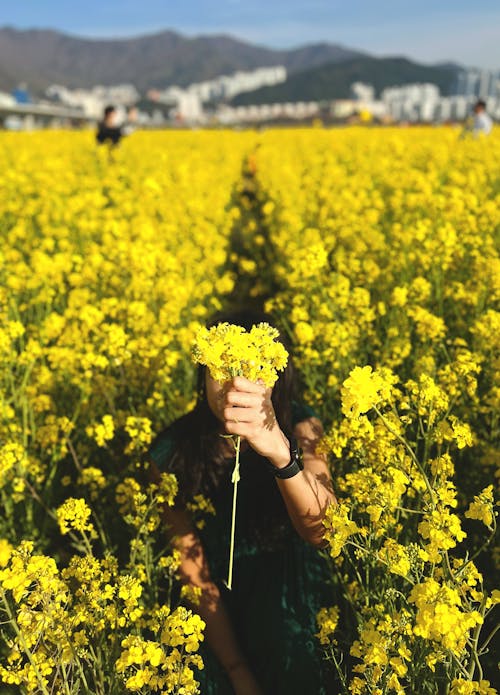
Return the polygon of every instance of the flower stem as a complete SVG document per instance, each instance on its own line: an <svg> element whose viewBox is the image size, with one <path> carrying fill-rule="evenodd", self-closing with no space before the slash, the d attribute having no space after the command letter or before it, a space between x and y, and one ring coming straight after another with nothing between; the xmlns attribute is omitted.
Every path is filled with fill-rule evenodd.
<svg viewBox="0 0 500 695"><path fill-rule="evenodd" d="M406 449L422 476L429 495L431 504L433 504L434 494L426 473L423 467L406 439L391 427L387 420L381 412L376 406L372 406L374 410L383 423L386 428Z"/></svg>
<svg viewBox="0 0 500 695"><path fill-rule="evenodd" d="M237 495L238 483L240 479L239 464L241 437L239 435L233 439L233 441L235 448L235 464L232 475L232 482L234 486L233 491L232 519L231 524L230 549L229 555L228 578L226 584L227 588L231 590L232 588L233 563L234 555L234 542L235 534L236 512Z"/></svg>

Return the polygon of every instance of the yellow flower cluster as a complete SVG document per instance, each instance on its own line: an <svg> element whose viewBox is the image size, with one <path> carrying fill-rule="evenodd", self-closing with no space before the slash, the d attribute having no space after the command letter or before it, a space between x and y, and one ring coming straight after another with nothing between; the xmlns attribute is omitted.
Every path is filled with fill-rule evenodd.
<svg viewBox="0 0 500 695"><path fill-rule="evenodd" d="M95 659L101 645L106 648L103 664L117 651L115 669L108 675L107 686L101 681L107 692L122 692L122 676L126 675L125 688L133 693L147 685L153 691L193 695L199 692L193 667L203 668L201 657L195 653L203 639L204 621L183 606L171 611L168 606L153 606L148 612L143 606L143 591L145 580L119 573L116 562L111 557L101 561L92 556L73 557L68 567L60 573L53 558L33 554L33 543L23 542L12 554L9 564L0 571L0 593L5 611L9 595L18 606L10 620L16 620L17 636L9 643L10 649L7 665L0 665L0 677L5 683L19 685L28 693L46 693L52 690L69 692L72 683L82 676L86 691L91 692L84 670L91 651ZM158 641L146 640L135 634L120 638L124 630L129 631L133 628L146 628ZM101 644L105 634L109 637Z"/></svg>
<svg viewBox="0 0 500 695"><path fill-rule="evenodd" d="M482 521L487 527L491 528L493 523L494 516L493 485L488 485L480 494L475 496L468 509L465 513L466 517Z"/></svg>
<svg viewBox="0 0 500 695"><path fill-rule="evenodd" d="M319 631L316 635L322 645L329 645L333 640L333 634L336 630L338 625L339 613L338 607L332 607L328 609L326 608L321 608L317 616L317 620Z"/></svg>
<svg viewBox="0 0 500 695"><path fill-rule="evenodd" d="M458 591L438 582L432 578L428 578L422 583L414 586L409 596L409 602L416 605L417 611L414 632L417 636L436 642L445 649L450 651L459 657L462 653L470 630L484 621L478 611L473 611L466 613L460 610L461 598Z"/></svg>
<svg viewBox="0 0 500 695"><path fill-rule="evenodd" d="M150 624L159 637L158 641L146 640L139 636L131 635L122 640L122 652L116 663L116 671L126 675L125 687L132 692L142 691L146 687L149 692L177 693L184 695L193 695L199 692L192 667L203 668L201 657L195 654L203 637L204 622L182 606L171 613L163 609L158 610L153 616Z"/></svg>
<svg viewBox="0 0 500 695"><path fill-rule="evenodd" d="M325 538L328 542L330 547L330 553L333 558L337 557L340 553L347 539L353 535L359 533L363 533L363 530L358 527L356 523L349 518L349 509L343 504L329 506L324 521L326 531Z"/></svg>
<svg viewBox="0 0 500 695"><path fill-rule="evenodd" d="M346 416L357 417L361 414L365 413L378 404L387 397L390 391L390 385L386 383L381 375L373 371L369 365L362 368L356 366L342 385L342 411Z"/></svg>
<svg viewBox="0 0 500 695"><path fill-rule="evenodd" d="M490 682L486 680L476 681L467 680L463 678L458 678L453 680L450 695L497 695L497 690L490 686Z"/></svg>
<svg viewBox="0 0 500 695"><path fill-rule="evenodd" d="M111 440L114 436L115 432L113 418L111 415L107 414L102 417L101 422L86 428L87 435L93 437L98 445L98 446L103 447L105 446L107 441Z"/></svg>
<svg viewBox="0 0 500 695"><path fill-rule="evenodd" d="M351 681L350 690L353 694L361 695L365 692L376 692L381 693L394 691L400 695L404 695L404 690L400 682L407 674L411 660L411 651L409 647L409 613L404 610L400 612L388 612L380 619L370 618L362 626L359 632L359 639L354 641L350 651L351 655L363 661L354 668L357 674Z"/></svg>
<svg viewBox="0 0 500 695"><path fill-rule="evenodd" d="M73 530L79 531L81 533L88 531L92 533L94 529L92 524L89 520L91 514L91 510L88 506L84 499L69 498L57 509L56 514L60 529L62 534L66 534Z"/></svg>
<svg viewBox="0 0 500 695"><path fill-rule="evenodd" d="M205 525L205 519L204 517L206 514L215 515L216 511L210 499L207 498L200 494L196 494L191 502L188 502L186 506L196 524L199 529L203 529Z"/></svg>
<svg viewBox="0 0 500 695"><path fill-rule="evenodd" d="M279 333L277 329L265 323L261 323L246 331L243 327L226 323L221 323L210 328L201 328L196 337L193 348L193 357L195 361L206 366L214 379L221 383L227 381L235 376L242 376L254 382L259 380L267 386L272 386L278 378L278 371L285 369L288 358L288 354L283 344L277 340Z"/></svg>
<svg viewBox="0 0 500 695"><path fill-rule="evenodd" d="M152 428L150 418L142 418L131 416L126 418L124 429L129 436L131 440L126 450L126 454L135 451L141 452L147 449L152 440Z"/></svg>

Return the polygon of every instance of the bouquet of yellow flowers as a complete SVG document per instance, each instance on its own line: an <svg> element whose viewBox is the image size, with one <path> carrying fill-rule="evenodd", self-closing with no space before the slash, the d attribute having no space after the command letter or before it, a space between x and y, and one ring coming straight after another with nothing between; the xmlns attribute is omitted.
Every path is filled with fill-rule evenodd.
<svg viewBox="0 0 500 695"><path fill-rule="evenodd" d="M198 333L193 348L194 361L206 366L214 379L221 383L229 380L235 376L242 376L252 381L261 381L267 386L272 386L278 378L278 372L286 367L288 354L282 343L277 341L279 334L278 330L266 323L260 323L252 327L250 331L246 331L242 326L226 323L221 323L210 328L201 328Z"/></svg>
<svg viewBox="0 0 500 695"><path fill-rule="evenodd" d="M282 343L277 341L279 330L263 322L254 326L248 331L237 325L226 323L221 323L210 328L201 328L196 337L193 348L193 358L195 362L206 366L212 378L222 384L236 376L242 376L251 381L260 381L267 386L272 386L278 378L278 372L286 367L289 355ZM232 439L235 449L235 464L232 476L232 482L234 486L233 497L230 551L227 587L232 589L232 578L237 492L237 485L240 479L239 466L239 457L241 440L240 436L227 435Z"/></svg>

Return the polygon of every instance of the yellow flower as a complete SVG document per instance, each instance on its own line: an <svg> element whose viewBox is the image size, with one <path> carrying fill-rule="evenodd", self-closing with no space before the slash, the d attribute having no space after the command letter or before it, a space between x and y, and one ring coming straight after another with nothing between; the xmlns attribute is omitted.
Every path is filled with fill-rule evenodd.
<svg viewBox="0 0 500 695"><path fill-rule="evenodd" d="M224 382L235 376L243 376L252 381L260 380L267 386L272 386L278 378L278 372L286 367L288 354L282 343L276 340L279 335L278 330L263 322L253 327L248 332L242 327L226 323L222 323L208 329L202 327L198 332L193 348L193 357L195 361L206 366L215 381Z"/></svg>
<svg viewBox="0 0 500 695"><path fill-rule="evenodd" d="M492 528L493 518L494 518L493 499L493 485L489 485L478 495L474 496L474 500L470 505L468 509L465 513L466 517L482 521L488 528Z"/></svg>
<svg viewBox="0 0 500 695"><path fill-rule="evenodd" d="M429 460L429 464L432 474L436 477L450 477L454 474L455 468L449 454L443 454L437 458Z"/></svg>
<svg viewBox="0 0 500 695"><path fill-rule="evenodd" d="M387 565L390 572L406 577L410 570L411 564L405 547L399 544L393 539L387 539L384 544L380 552L381 557Z"/></svg>
<svg viewBox="0 0 500 695"><path fill-rule="evenodd" d="M379 405L381 401L388 397L390 390L390 386L382 377L378 372L374 372L371 366L355 367L350 373L349 378L343 382L342 391L342 412L349 417L357 417L362 414L365 413L373 407Z"/></svg>
<svg viewBox="0 0 500 695"><path fill-rule="evenodd" d="M452 430L459 449L464 448L468 446L472 446L473 442L473 438L472 433L470 426L466 423L460 422L454 415L450 418Z"/></svg>
<svg viewBox="0 0 500 695"><path fill-rule="evenodd" d="M87 426L86 431L87 435L94 438L99 447L103 447L107 445L105 443L113 439L115 432L113 417L110 415L104 415L102 418L102 422L92 426Z"/></svg>
<svg viewBox="0 0 500 695"><path fill-rule="evenodd" d="M0 485L3 499L0 579L15 625L3 614L0 678L12 692L65 692L81 678L80 668L107 693L118 676L124 691L195 695L201 625L191 613L155 605L157 584L166 600L179 568L180 554L164 548L160 506L176 504L177 480L166 471L157 483L142 482L142 459L154 433L193 407L191 346L201 324L246 291L258 303L264 296L294 345L303 398L332 426L322 448L335 459L334 485L344 502L326 513L328 548L359 631L355 643L335 646L335 610L322 614L327 651L352 651L357 662L345 690L358 695L391 695L416 683L424 695L436 685L437 672L461 674L448 684L453 695L495 692L487 681L467 679L461 667L473 663L472 638L481 626L473 609L486 613L499 598L473 563L475 534L466 540L454 508L467 480L477 481L478 492L466 514L494 529L496 508L490 490L499 459L495 428L500 410L500 286L498 178L500 131L489 136L487 147L448 128L314 129L233 132L137 132L113 153L92 147L92 132L0 133L1 150L8 165L0 170L0 383ZM120 560L99 546L99 557L60 554L61 570L52 557L36 555L30 541L12 549L6 539L33 537L39 547L52 547L37 496L50 508L59 505L60 483L88 494L112 547L120 548ZM206 354L231 375L243 367L262 378L258 352L235 334L233 357L207 341ZM61 522L75 534L94 519L76 503ZM352 368L370 363L375 369L342 390ZM488 570L500 556L490 544L477 562ZM363 417L374 405L383 409L385 419ZM193 505L203 514L211 512L208 503L194 498ZM120 657L124 667L95 670ZM340 396L345 395L346 418L339 415ZM391 387L377 389L377 376Z"/></svg>
<svg viewBox="0 0 500 695"><path fill-rule="evenodd" d="M461 677L452 680L451 686L450 695L497 695L497 689L490 687L490 682L486 680L476 681L466 680Z"/></svg>
<svg viewBox="0 0 500 695"><path fill-rule="evenodd" d="M125 449L126 453L145 451L151 442L153 438L151 421L149 418L132 416L128 416L126 420L125 429L131 440Z"/></svg>
<svg viewBox="0 0 500 695"><path fill-rule="evenodd" d="M3 537L0 541L0 568L5 567L8 563L11 556L13 549L12 545L5 539Z"/></svg>
<svg viewBox="0 0 500 695"><path fill-rule="evenodd" d="M344 504L331 504L326 511L325 517L323 521L326 531L324 537L329 544L330 548L330 553L333 558L337 557L340 553L346 542L349 537L357 533L365 533L364 529L360 528L355 522L349 519L349 508Z"/></svg>
<svg viewBox="0 0 500 695"><path fill-rule="evenodd" d="M206 514L215 515L216 511L211 500L200 494L194 496L193 500L187 503L186 507L193 517L195 521L197 528L203 529L205 525L205 520L202 516Z"/></svg>
<svg viewBox="0 0 500 695"><path fill-rule="evenodd" d="M106 479L101 469L93 466L90 466L82 469L78 478L78 484L89 487L91 499L94 500L98 498L100 491L106 487Z"/></svg>
<svg viewBox="0 0 500 695"><path fill-rule="evenodd" d="M458 516L449 512L448 508L436 509L424 515L423 520L419 523L418 528L419 534L429 542L424 548L433 562L440 562L440 551L447 550L456 546L457 541L460 542L466 537L466 533L462 530L460 520Z"/></svg>
<svg viewBox="0 0 500 695"><path fill-rule="evenodd" d="M84 533L88 531L94 534L94 529L92 524L89 520L91 514L91 510L87 505L84 499L68 498L56 511L57 520L62 534L64 535L74 530Z"/></svg>
<svg viewBox="0 0 500 695"><path fill-rule="evenodd" d="M182 599L195 606L199 605L202 593L201 587L196 586L189 584L184 584L181 589L180 595Z"/></svg>
<svg viewBox="0 0 500 695"><path fill-rule="evenodd" d="M456 590L438 582L431 578L427 578L421 583L414 586L409 597L409 602L414 603L417 609L414 631L415 635L433 641L458 656L462 654L469 632L477 625L483 622L482 616L476 611L465 612L460 609L461 603L460 595Z"/></svg>
<svg viewBox="0 0 500 695"><path fill-rule="evenodd" d="M301 321L296 324L295 329L295 333L299 342L302 343L311 343L314 338L314 330L312 326L308 323L304 321Z"/></svg>
<svg viewBox="0 0 500 695"><path fill-rule="evenodd" d="M316 617L316 621L319 629L319 631L316 635L322 645L329 645L333 640L333 634L337 628L339 617L339 608L335 606L328 609L326 608L321 608Z"/></svg>

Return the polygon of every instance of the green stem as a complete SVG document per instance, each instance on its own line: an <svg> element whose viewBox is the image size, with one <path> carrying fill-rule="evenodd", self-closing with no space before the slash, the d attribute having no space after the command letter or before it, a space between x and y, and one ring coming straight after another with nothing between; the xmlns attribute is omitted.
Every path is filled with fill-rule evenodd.
<svg viewBox="0 0 500 695"><path fill-rule="evenodd" d="M414 463L421 474L424 480L425 485L429 495L431 504L433 504L433 491L431 487L427 476L421 464L406 439L403 437L391 427L384 416L376 406L374 406L374 410L381 420L388 431L405 447Z"/></svg>
<svg viewBox="0 0 500 695"><path fill-rule="evenodd" d="M496 534L496 520L497 519L493 518L493 528L491 534L478 550L474 553L456 573L454 576L456 581L465 570L467 566L477 558L486 548L492 541Z"/></svg>
<svg viewBox="0 0 500 695"><path fill-rule="evenodd" d="M75 662L81 678L84 684L87 693L91 693L82 667L81 661L77 653L74 645L71 639L72 636L70 630L65 626L63 628L67 642L70 648Z"/></svg>
<svg viewBox="0 0 500 695"><path fill-rule="evenodd" d="M237 495L238 483L240 478L239 467L240 448L241 442L241 438L238 434L235 441L233 440L235 448L235 464L232 475L232 481L234 486L233 491L232 518L231 527L230 550L229 556L228 577L226 584L227 588L231 590L232 588L233 563L234 557L234 542L235 534L236 512Z"/></svg>
<svg viewBox="0 0 500 695"><path fill-rule="evenodd" d="M67 695L71 695L70 687L68 681L68 676L63 662L61 659L60 664L63 676L64 690L66 694Z"/></svg>
<svg viewBox="0 0 500 695"><path fill-rule="evenodd" d="M487 649L488 645L491 641L500 628L500 624L497 624L485 640L479 649L478 654L482 655L485 651Z"/></svg>
<svg viewBox="0 0 500 695"><path fill-rule="evenodd" d="M456 656L452 654L452 659L457 667L461 674L465 679L469 679L469 674L465 667L464 666Z"/></svg>
<svg viewBox="0 0 500 695"><path fill-rule="evenodd" d="M39 670L38 666L30 649L26 643L22 631L19 627L15 616L11 610L4 588L0 584L0 590L2 595L2 599L9 622L16 634L20 646L24 651L33 669L40 691L44 695L50 695L43 681L43 677Z"/></svg>
<svg viewBox="0 0 500 695"><path fill-rule="evenodd" d="M343 671L335 655L334 649L332 646L331 651L331 655L337 672L340 678L344 693L349 693L348 689L346 679Z"/></svg>
<svg viewBox="0 0 500 695"><path fill-rule="evenodd" d="M478 652L478 647L479 637L482 625L477 625L472 640L472 656L470 665L469 670L469 676L472 681L475 669L477 668L478 672L478 679L480 682L483 678L483 673L481 664L479 659Z"/></svg>

